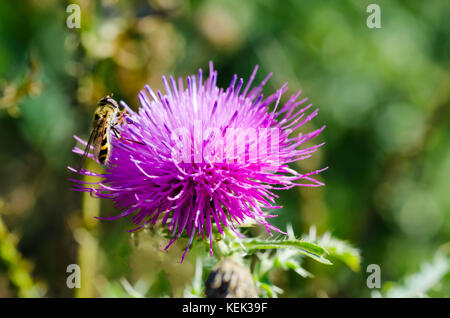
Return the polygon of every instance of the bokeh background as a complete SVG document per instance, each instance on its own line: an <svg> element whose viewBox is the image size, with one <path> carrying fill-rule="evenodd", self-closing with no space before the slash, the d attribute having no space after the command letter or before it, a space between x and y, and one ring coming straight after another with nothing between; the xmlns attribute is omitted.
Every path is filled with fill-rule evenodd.
<svg viewBox="0 0 450 318"><path fill-rule="evenodd" d="M219 72L219 85L226 86L235 73L247 79L256 63L261 66L256 79L261 80L270 72L275 73L263 92L268 95L288 80L291 94L300 89L321 112L305 129L310 130L326 123L327 129L313 141L327 143L314 156L293 168L308 170L330 166L320 177L327 185L318 189L296 189L280 192L283 207L274 223L282 228L291 223L295 232L300 235L314 225L319 233L329 232L360 249L362 258L361 270L353 271L337 261L333 267L311 262L305 265L316 277L305 279L288 270L274 273L274 282L285 291L280 297L370 297L374 293L366 286L367 264L379 264L383 285L404 284L407 276L424 270L432 283L428 295L450 296L449 264L433 263L436 253L449 250L450 219L450 116L449 112L450 86L450 2L445 0L421 1L375 1L381 8L381 29L369 29L366 25L368 1L282 1L269 0L247 1L186 1L178 0L104 1L2 0L0 4L0 297L33 296L60 297L133 296L133 290L142 289L149 296L182 296L183 285L190 283L195 267L195 252L180 266L179 254L183 246L174 247L173 252L161 253L158 239L138 241L145 233L130 237L126 231L131 225L125 220L98 222L94 217L112 212L110 204L70 190L68 165L76 166L80 158L70 152L76 142L71 135L89 136L91 117L98 99L111 92L134 108L138 108L137 95L146 83L157 89L162 89L161 75L185 76L207 66L211 59ZM83 279L82 289L69 289L66 285L68 264L81 264ZM81 7L81 29L68 29L66 8L73 2ZM429 278L438 271L432 268L439 265L441 276ZM97 169L97 165L91 161L88 168Z"/></svg>

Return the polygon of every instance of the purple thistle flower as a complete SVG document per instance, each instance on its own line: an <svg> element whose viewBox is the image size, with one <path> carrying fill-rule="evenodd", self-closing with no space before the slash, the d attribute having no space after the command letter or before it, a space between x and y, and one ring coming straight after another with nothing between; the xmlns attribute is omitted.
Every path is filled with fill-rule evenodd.
<svg viewBox="0 0 450 318"><path fill-rule="evenodd" d="M308 98L298 100L301 91L291 96L283 106L279 106L281 97L287 90L287 83L273 94L264 98L261 90L272 74L268 75L259 86L251 88L258 67L256 66L246 86L234 76L228 88L224 90L216 86L217 74L211 61L209 76L204 82L202 70L187 78L187 88L183 88L183 81L180 77L177 83L171 75L168 81L163 75L164 93L159 91L155 94L148 85L139 93L140 108L136 114L124 102L120 103L128 112L127 122L118 127L123 137L143 144L121 142L115 136L112 141L112 151L108 166L103 174L96 174L83 169L79 172L84 175L99 176L102 180L94 184L73 179L74 190L89 192L97 197L111 199L122 212L118 215L105 218L111 220L132 215L132 220L138 227L131 231L137 230L150 223L154 225L159 219L171 237L166 249L185 232L189 240L182 262L195 236L207 237L210 241L211 255L213 241L212 228L215 223L219 234L227 227L239 235L235 229L249 218L263 225L269 233L273 230L284 233L271 225L266 219L277 215L268 215L264 210L281 208L274 205L276 196L271 190L287 189L297 186L316 187L324 184L310 177L326 169L301 174L289 168L288 164L311 156L322 144L303 149L298 148L303 144L319 134L326 126L304 135L291 136L292 132L316 116L318 109L309 114L305 114L312 104L297 110ZM82 154L83 149L73 148L75 153ZM84 141L75 136L76 140L86 145ZM274 103L273 110L268 109Z"/></svg>

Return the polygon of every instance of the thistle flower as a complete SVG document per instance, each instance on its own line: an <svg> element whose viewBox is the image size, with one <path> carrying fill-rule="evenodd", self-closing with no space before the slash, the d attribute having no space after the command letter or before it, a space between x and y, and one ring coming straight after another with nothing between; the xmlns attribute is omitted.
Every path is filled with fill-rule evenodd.
<svg viewBox="0 0 450 318"><path fill-rule="evenodd" d="M306 115L312 104L296 109L308 99L298 100L301 91L291 96L284 105L280 106L280 98L287 90L287 83L270 96L265 97L261 92L271 73L256 87L251 87L258 67L256 66L247 84L235 75L226 90L216 87L217 73L210 61L209 77L204 82L201 68L196 75L188 76L186 89L181 78L177 81L172 77L162 77L165 92L154 92L147 84L138 96L141 106L137 112L132 111L124 102L120 103L128 112L128 122L118 127L124 138L138 141L143 144L123 142L114 137L112 141L113 148L108 165L101 175L81 169L80 174L100 177L102 180L94 184L73 179L74 190L88 192L97 197L111 199L121 211L119 215L103 218L111 220L131 215L137 230L148 224L155 225L158 220L166 227L171 238L166 249L185 233L189 239L182 261L195 236L209 239L211 255L213 240L213 226L222 236L226 228L237 233L236 228L251 220L261 223L269 233L273 230L283 233L266 220L277 215L268 214L267 210L281 208L274 203L278 196L271 191L301 186L314 187L324 185L311 177L327 168L303 174L289 168L288 164L311 156L322 144L300 149L301 145L318 135L326 126L304 135L293 136L294 131L317 115L318 109ZM82 149L74 148L75 153L82 154ZM77 140L86 145L84 141L75 136Z"/></svg>

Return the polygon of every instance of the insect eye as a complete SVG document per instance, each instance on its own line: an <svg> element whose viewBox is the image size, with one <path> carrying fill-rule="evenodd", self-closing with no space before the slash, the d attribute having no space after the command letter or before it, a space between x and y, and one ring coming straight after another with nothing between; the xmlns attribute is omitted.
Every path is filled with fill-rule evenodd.
<svg viewBox="0 0 450 318"><path fill-rule="evenodd" d="M118 109L119 107L119 106L115 100L111 98L108 100L108 103L112 105L114 108Z"/></svg>

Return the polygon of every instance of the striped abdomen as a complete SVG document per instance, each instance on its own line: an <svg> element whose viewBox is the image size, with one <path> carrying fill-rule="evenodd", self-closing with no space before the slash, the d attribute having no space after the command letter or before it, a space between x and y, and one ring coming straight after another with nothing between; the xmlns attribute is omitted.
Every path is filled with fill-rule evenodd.
<svg viewBox="0 0 450 318"><path fill-rule="evenodd" d="M98 158L99 162L104 165L108 161L109 157L110 151L109 137L108 134L104 134L102 141L100 150Z"/></svg>
<svg viewBox="0 0 450 318"><path fill-rule="evenodd" d="M108 162L110 154L111 147L110 140L110 129L109 125L108 125L105 120L104 124L99 127L99 132L96 137L93 144L94 148L94 155L97 160L103 165L104 165Z"/></svg>

